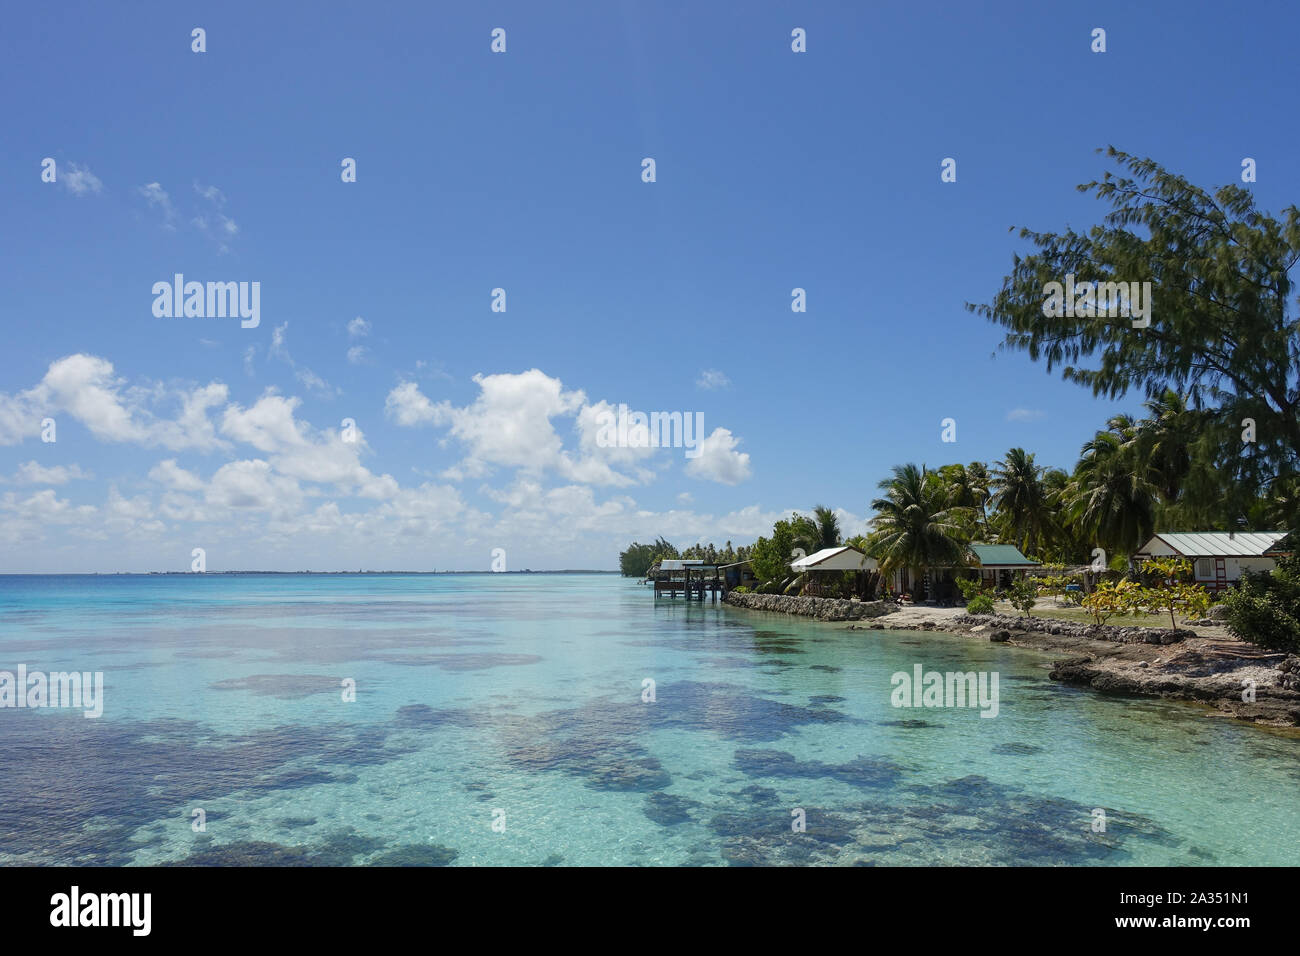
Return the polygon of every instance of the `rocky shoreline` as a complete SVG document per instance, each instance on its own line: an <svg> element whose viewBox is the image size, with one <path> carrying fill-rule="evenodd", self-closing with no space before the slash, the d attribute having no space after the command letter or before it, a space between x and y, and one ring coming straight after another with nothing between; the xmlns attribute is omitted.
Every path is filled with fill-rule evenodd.
<svg viewBox="0 0 1300 956"><path fill-rule="evenodd" d="M1041 616L969 615L964 610L917 606L899 608L891 603L731 593L725 602L737 607L797 615L824 621L851 622L850 629L934 631L1064 654L1050 669L1049 679L1103 693L1192 701L1214 708L1210 716L1230 717L1272 727L1300 727L1300 656L1269 652L1235 638L1224 626L1183 626L1172 632L1167 628L1096 625Z"/></svg>
<svg viewBox="0 0 1300 956"><path fill-rule="evenodd" d="M810 617L824 621L856 621L888 615L896 607L881 601L862 602L845 599L833 599L810 597L799 597L773 594L741 593L730 591L724 599L726 603L749 609Z"/></svg>

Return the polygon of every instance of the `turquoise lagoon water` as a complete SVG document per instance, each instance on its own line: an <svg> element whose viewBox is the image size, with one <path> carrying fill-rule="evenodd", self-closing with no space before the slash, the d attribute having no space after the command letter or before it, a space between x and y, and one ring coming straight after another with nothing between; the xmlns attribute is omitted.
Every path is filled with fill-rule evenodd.
<svg viewBox="0 0 1300 956"><path fill-rule="evenodd" d="M1043 654L973 640L915 632L878 632L653 597L633 581L602 575L0 576L0 670L103 671L105 704L99 720L68 710L0 709L0 863L153 864L157 863L550 865L925 864L1295 864L1300 843L1300 742L1294 734L1234 724L1191 705L1104 697L1049 682ZM891 706L891 674L926 669L998 672L1001 712L989 720L976 709L904 709ZM1106 812L1106 832L1092 832L1094 808ZM356 702L344 702L341 682L356 681ZM807 832L793 831L794 810L802 810ZM654 702L642 701L645 680L654 680ZM192 828L196 808L206 814L203 833Z"/></svg>

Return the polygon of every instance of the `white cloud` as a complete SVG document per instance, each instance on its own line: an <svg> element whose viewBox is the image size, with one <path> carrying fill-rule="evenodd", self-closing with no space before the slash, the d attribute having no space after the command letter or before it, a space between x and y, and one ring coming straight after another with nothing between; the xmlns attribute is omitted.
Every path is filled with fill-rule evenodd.
<svg viewBox="0 0 1300 956"><path fill-rule="evenodd" d="M1046 415L1044 411L1035 409L1017 408L1008 412L1006 416L1006 421L1023 422L1030 422L1043 419Z"/></svg>
<svg viewBox="0 0 1300 956"><path fill-rule="evenodd" d="M656 472L647 466L672 454L671 448L652 446L648 429L643 425L630 426L625 444L602 444L602 431L608 429L618 409L604 400L590 404L581 390L566 391L561 381L533 368L520 374L475 375L473 380L481 387L479 397L470 406L456 407L447 401L434 403L412 382L403 382L387 395L386 415L402 426L431 425L449 427L450 435L466 446L467 457L442 474L452 480L483 477L497 467L516 468L532 476L551 471L566 479L584 484L626 486L650 481ZM705 462L688 461L688 473L732 484L749 476L749 455L732 451L737 441L727 430L717 430L700 444ZM551 419L572 416L579 443L575 453L567 450Z"/></svg>
<svg viewBox="0 0 1300 956"><path fill-rule="evenodd" d="M291 478L276 474L269 463L260 459L235 461L224 465L213 475L206 492L207 501L212 505L231 509L276 512L292 512L300 509L304 495L297 482Z"/></svg>
<svg viewBox="0 0 1300 956"><path fill-rule="evenodd" d="M385 404L385 412L387 416L401 426L410 427L433 423L438 419L438 414L432 402L422 394L417 384L409 381L400 384L389 392Z"/></svg>
<svg viewBox="0 0 1300 956"><path fill-rule="evenodd" d="M169 195L158 182L153 182L137 188L137 192L145 198L149 206L158 208L162 212L165 228L174 229L174 222L176 218L176 210Z"/></svg>
<svg viewBox="0 0 1300 956"><path fill-rule="evenodd" d="M309 425L296 419L295 412L300 403L299 398L288 398L271 393L264 396L249 409L233 403L225 409L221 424L221 433L227 437L250 445L268 455L277 472L299 480L333 485L339 490L363 497L381 499L392 497L399 489L398 483L388 474L376 476L360 463L360 455L369 449L363 431L355 429L355 441L345 441L342 432L335 430L314 431Z"/></svg>
<svg viewBox="0 0 1300 956"><path fill-rule="evenodd" d="M102 181L88 169L73 162L69 162L65 170L59 174L59 180L71 194L81 196L91 193L99 194L102 190Z"/></svg>
<svg viewBox="0 0 1300 956"><path fill-rule="evenodd" d="M218 188L214 186L203 186L196 181L193 185L195 191L198 195L219 207L224 206L226 198L223 192Z"/></svg>
<svg viewBox="0 0 1300 956"><path fill-rule="evenodd" d="M739 442L727 428L715 428L711 435L698 445L699 456L688 461L685 470L691 476L730 485L734 485L750 477L751 473L749 454L735 451Z"/></svg>
<svg viewBox="0 0 1300 956"><path fill-rule="evenodd" d="M730 379L721 371L714 369L701 370L696 382L697 387L707 390L713 390L725 388L731 385Z"/></svg>
<svg viewBox="0 0 1300 956"><path fill-rule="evenodd" d="M353 338L359 338L367 336L371 332L372 326L370 322L359 316L348 322L347 329L348 335Z"/></svg>
<svg viewBox="0 0 1300 956"><path fill-rule="evenodd" d="M201 478L196 474L179 467L175 459L169 459L160 462L150 470L148 477L166 486L170 489L183 492L197 492L203 490L204 484Z"/></svg>
<svg viewBox="0 0 1300 956"><path fill-rule="evenodd" d="M226 400L226 386L216 382L187 391L162 387L125 389L123 381L115 376L113 365L103 358L80 353L53 361L39 385L15 395L0 394L0 444L13 444L40 434L42 418L68 416L82 424L100 441L160 445L176 450L184 448L211 450L222 446L207 418L207 409ZM159 419L147 406L163 400L178 400L182 408L176 420Z"/></svg>
<svg viewBox="0 0 1300 956"><path fill-rule="evenodd" d="M354 345L348 349L346 355L347 359L350 364L364 364L368 359L368 350L365 346L359 345Z"/></svg>
<svg viewBox="0 0 1300 956"><path fill-rule="evenodd" d="M33 459L19 465L17 472L11 477L0 480L10 484L31 484L60 485L72 480L85 480L94 477L75 464L68 466L44 466Z"/></svg>
<svg viewBox="0 0 1300 956"><path fill-rule="evenodd" d="M268 350L268 356L284 361L292 370L297 381L310 391L326 397L332 397L342 393L309 368L299 365L290 354L287 347L287 330L289 323L286 321L273 329L271 345Z"/></svg>

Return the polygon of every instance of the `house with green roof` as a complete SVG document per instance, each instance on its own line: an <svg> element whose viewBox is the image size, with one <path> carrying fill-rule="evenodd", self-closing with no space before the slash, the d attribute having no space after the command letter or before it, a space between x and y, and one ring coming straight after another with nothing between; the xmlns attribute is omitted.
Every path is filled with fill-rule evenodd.
<svg viewBox="0 0 1300 956"><path fill-rule="evenodd" d="M1042 567L1041 563L1028 558L1012 545L973 543L968 548L968 565L979 572L981 585L985 587L1008 587L1016 576L1023 576L1030 571Z"/></svg>
<svg viewBox="0 0 1300 956"><path fill-rule="evenodd" d="M916 569L902 568L894 570L888 585L895 593L909 593L918 598L955 599L958 592L954 578L964 570L972 570L978 573L982 588L1009 587L1015 578L1042 567L1041 563L1028 559L1013 545L975 543L968 546L964 566L953 568L931 568L927 574L918 574Z"/></svg>

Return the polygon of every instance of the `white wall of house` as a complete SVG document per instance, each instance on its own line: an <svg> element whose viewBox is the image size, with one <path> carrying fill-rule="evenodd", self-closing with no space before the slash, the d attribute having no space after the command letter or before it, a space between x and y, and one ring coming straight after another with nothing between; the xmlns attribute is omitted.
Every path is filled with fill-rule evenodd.
<svg viewBox="0 0 1300 956"><path fill-rule="evenodd" d="M1275 566L1275 559L1262 557L1225 557L1223 561L1226 581L1233 583L1238 582L1245 571L1261 572L1271 571ZM1201 557L1193 560L1194 579L1198 583L1213 585L1217 579L1216 570L1216 557Z"/></svg>

